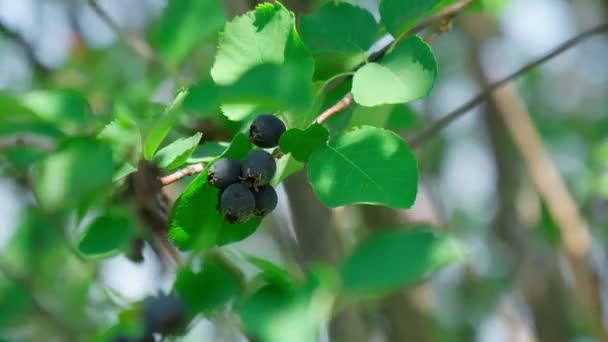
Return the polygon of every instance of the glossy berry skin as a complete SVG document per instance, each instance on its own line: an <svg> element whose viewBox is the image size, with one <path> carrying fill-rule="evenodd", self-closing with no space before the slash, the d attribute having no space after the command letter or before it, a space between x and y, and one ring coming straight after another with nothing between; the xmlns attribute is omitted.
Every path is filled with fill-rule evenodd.
<svg viewBox="0 0 608 342"><path fill-rule="evenodd" d="M239 182L241 174L241 163L235 159L227 158L221 158L212 165L208 170L208 180L209 184L213 185L221 189L223 189L234 183Z"/></svg>
<svg viewBox="0 0 608 342"><path fill-rule="evenodd" d="M256 150L249 153L243 161L242 170L242 177L243 183L257 190L257 188L268 184L276 172L276 163L272 155L265 151L261 150Z"/></svg>
<svg viewBox="0 0 608 342"><path fill-rule="evenodd" d="M255 208L255 199L253 194L250 189L239 183L235 183L227 187L220 195L219 209L227 223L241 223L247 221L252 215Z"/></svg>
<svg viewBox="0 0 608 342"><path fill-rule="evenodd" d="M251 124L249 132L249 140L258 147L266 148L270 148L278 146L280 137L286 130L285 124L278 118L273 115L266 114L262 115L259 115Z"/></svg>
<svg viewBox="0 0 608 342"><path fill-rule="evenodd" d="M149 334L154 333L160 333L164 335L171 334L179 331L186 324L186 309L184 305L179 299L172 295L160 295L157 297L152 297L145 300L143 304L142 311L143 319L146 329Z"/></svg>
<svg viewBox="0 0 608 342"><path fill-rule="evenodd" d="M277 193L273 187L268 185L260 187L257 192L255 191L253 192L255 199L255 206L254 215L258 217L264 217L275 209L277 205L278 201Z"/></svg>

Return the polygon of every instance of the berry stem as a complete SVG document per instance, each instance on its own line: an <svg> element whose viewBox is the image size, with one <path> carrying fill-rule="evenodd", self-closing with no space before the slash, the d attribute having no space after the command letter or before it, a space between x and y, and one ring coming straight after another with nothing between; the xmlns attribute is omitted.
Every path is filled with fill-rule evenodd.
<svg viewBox="0 0 608 342"><path fill-rule="evenodd" d="M204 170L205 164L201 163L195 164L189 165L173 173L166 176L160 178L160 181L163 187L164 186L174 183L187 176L194 175Z"/></svg>
<svg viewBox="0 0 608 342"><path fill-rule="evenodd" d="M340 100L335 104L327 109L318 116L313 123L321 124L332 116L336 114L350 106L353 100L353 95L349 92Z"/></svg>

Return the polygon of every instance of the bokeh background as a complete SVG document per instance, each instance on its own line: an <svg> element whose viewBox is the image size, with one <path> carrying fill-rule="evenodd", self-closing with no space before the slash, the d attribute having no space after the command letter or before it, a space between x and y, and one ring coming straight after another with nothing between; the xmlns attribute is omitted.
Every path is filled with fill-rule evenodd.
<svg viewBox="0 0 608 342"><path fill-rule="evenodd" d="M414 220L431 221L463 242L471 254L469 262L446 268L418 286L381 301L350 307L322 332L321 341L599 341L589 310L578 301L573 272L562 246L559 229L525 162L499 114L523 101L548 153L591 234L588 262L599 285L597 300L608 306L608 35L591 38L521 77L507 107L498 97L464 115L417 151L422 173L420 195L413 210L403 211L357 206L330 210L322 206L311 191L303 174L295 174L279 187L280 207L258 232L246 240L230 247L270 259L286 267L298 267L319 261L337 262L354 244L359 233L369 227L394 225ZM117 96L166 101L173 92L172 83L123 44L84 0L0 0L0 88L20 92L48 87L72 87L83 91L96 113L107 111ZM581 31L608 21L608 0L482 0L483 9L466 11L453 21L450 29L431 42L440 67L437 83L429 98L410 104L403 117L393 118L391 128L406 137L473 97L490 81L507 75ZM20 286L29 291L36 291L47 306L67 317L85 316L88 324L111 321L117 310L107 302L107 295L123 305L171 287L174 276L164 269L147 246L144 252L146 261L137 265L123 256L115 256L87 271L62 248L44 249L50 238L39 232L27 252L14 247L23 237L19 230L32 216L27 214L33 198L15 177L0 175L0 254L4 261L19 265L25 255L40 265L41 272L29 275ZM162 0L98 0L99 5L126 31L146 38L167 3ZM0 341L61 341L35 308L17 320L0 319ZM200 318L183 341L246 341L227 318L210 321ZM217 114L184 120L183 130L203 130L208 139L227 140L238 128ZM215 42L207 42L198 49L181 74L185 80L195 81L213 62ZM293 0L285 4L296 13L308 13L323 1ZM225 0L230 17L254 7L256 1ZM377 16L376 0L352 1ZM169 195L176 197L185 183L170 187ZM0 306L0 316L10 316L10 306ZM0 303L10 296L0 291ZM71 227L75 236L80 227ZM604 323L608 312L601 311Z"/></svg>

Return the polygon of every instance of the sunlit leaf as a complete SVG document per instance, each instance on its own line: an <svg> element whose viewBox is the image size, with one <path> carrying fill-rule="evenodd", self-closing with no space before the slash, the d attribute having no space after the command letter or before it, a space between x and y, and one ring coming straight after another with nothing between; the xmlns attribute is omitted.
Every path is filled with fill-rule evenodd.
<svg viewBox="0 0 608 342"><path fill-rule="evenodd" d="M259 4L254 11L250 11L226 24L224 31L221 35L217 56L211 72L212 79L219 85L234 85L230 87L224 87L219 99L222 104L222 112L231 120L240 121L256 113L279 110L286 111L302 112L307 109L311 100L310 90L314 67L314 62L295 29L293 14L277 2ZM208 87L197 93L214 95L214 91ZM299 91L301 96L295 96Z"/></svg>
<svg viewBox="0 0 608 342"><path fill-rule="evenodd" d="M219 46L215 62L211 71L212 78L219 84L230 84L238 80L241 76L255 65L272 63L279 64L285 62L285 49L290 31L293 25L293 15L279 3L265 3L257 6L255 10L238 17L227 23L224 30L221 34Z"/></svg>
<svg viewBox="0 0 608 342"><path fill-rule="evenodd" d="M229 119L237 121L243 120L255 113L273 112L281 110L290 110L296 112L305 112L309 107L312 100L310 75L297 64L262 64L254 67L248 71L235 83L229 85L219 86L208 81L204 81L193 87L185 101L184 105L189 111L203 112L211 110L223 103L222 110Z"/></svg>
<svg viewBox="0 0 608 342"><path fill-rule="evenodd" d="M171 170L184 165L199 144L202 134L199 132L188 138L181 138L177 140L160 150L155 154L154 159L161 168Z"/></svg>
<svg viewBox="0 0 608 342"><path fill-rule="evenodd" d="M437 67L435 58L429 46L418 37L410 37L401 43L378 63L370 63L364 66L355 73L353 80L352 93L356 102L364 106L376 106L386 104L406 103L426 96L432 88L437 75Z"/></svg>
<svg viewBox="0 0 608 342"><path fill-rule="evenodd" d="M324 147L313 152L309 160L308 169L308 177L316 194L323 203L330 207L335 207L348 204L360 203L382 205L394 208L408 208L413 205L416 197L418 178L417 162L412 152L399 136L392 132L374 127L364 126L335 137Z"/></svg>

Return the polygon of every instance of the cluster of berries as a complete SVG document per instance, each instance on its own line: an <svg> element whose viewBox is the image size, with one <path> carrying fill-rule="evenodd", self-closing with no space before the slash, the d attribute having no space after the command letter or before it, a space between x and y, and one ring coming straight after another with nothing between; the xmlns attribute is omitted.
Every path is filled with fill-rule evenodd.
<svg viewBox="0 0 608 342"><path fill-rule="evenodd" d="M271 154L263 150L254 150L247 155L242 162L229 158L221 158L208 169L208 183L220 189L218 208L227 222L232 223L243 223L253 216L262 217L273 211L277 204L277 195L273 187L269 184L276 171L276 162ZM258 147L266 148L276 147L281 136L286 130L284 123L274 115L259 115L252 123L249 130L249 140Z"/></svg>
<svg viewBox="0 0 608 342"><path fill-rule="evenodd" d="M150 297L144 300L141 313L141 317L145 326L143 337L131 338L124 336L117 336L111 342L155 342L154 334L158 333L164 336L170 335L178 332L185 326L187 316L185 307L181 300L172 295L161 294L156 297Z"/></svg>

